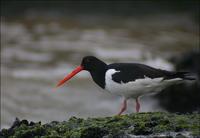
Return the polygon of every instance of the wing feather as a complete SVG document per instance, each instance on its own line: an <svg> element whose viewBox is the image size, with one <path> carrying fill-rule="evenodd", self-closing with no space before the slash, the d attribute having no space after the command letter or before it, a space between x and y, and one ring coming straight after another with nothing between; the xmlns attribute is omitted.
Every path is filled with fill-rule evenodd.
<svg viewBox="0 0 200 138"><path fill-rule="evenodd" d="M150 78L158 78L163 77L163 79L167 78L174 78L172 77L174 73L169 71L158 69L145 65L136 63L114 63L109 65L109 69L115 68L114 69L121 72L117 72L114 74L112 76L113 81L120 83L122 82L124 83L147 77Z"/></svg>

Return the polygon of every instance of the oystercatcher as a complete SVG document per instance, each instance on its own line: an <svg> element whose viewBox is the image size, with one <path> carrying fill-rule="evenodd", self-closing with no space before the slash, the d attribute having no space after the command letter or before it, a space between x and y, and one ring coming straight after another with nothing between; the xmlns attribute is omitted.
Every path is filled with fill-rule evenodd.
<svg viewBox="0 0 200 138"><path fill-rule="evenodd" d="M93 56L87 56L82 59L82 62L80 66L79 66L57 84L57 87L61 86L64 83L70 79L75 75L81 71L84 70L88 71L91 75L93 80L97 84L102 88L110 92L110 93L119 95L124 97L123 103L120 112L117 114L120 115L126 110L127 106L127 100L133 97L136 101L136 112L139 112L140 108L139 97L143 95L158 92L170 85L180 82L186 79L190 80L194 79L189 76L188 77L188 72L173 72L154 68L143 64L135 63L119 63L107 64L97 58Z"/></svg>

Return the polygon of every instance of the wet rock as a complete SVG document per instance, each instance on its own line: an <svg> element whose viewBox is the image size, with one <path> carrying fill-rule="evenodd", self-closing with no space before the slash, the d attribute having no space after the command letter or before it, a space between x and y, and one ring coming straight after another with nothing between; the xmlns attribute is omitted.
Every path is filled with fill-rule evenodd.
<svg viewBox="0 0 200 138"><path fill-rule="evenodd" d="M195 111L200 112L200 80L199 82L200 74L200 66L199 62L200 56L200 50L198 49L194 51L189 52L177 57L173 57L173 59L171 60L174 64L177 71L186 71L190 72L194 75L196 75L196 80L194 81L188 81L184 83L172 86L167 88L155 96L158 100L161 107L170 112L176 112L185 113L190 112L190 113Z"/></svg>
<svg viewBox="0 0 200 138"><path fill-rule="evenodd" d="M176 70L180 71L183 70L189 71L194 73L198 74L199 79L200 77L200 66L199 62L200 56L200 50L198 47L197 50L194 50L183 54L177 57L174 57L171 61L174 63Z"/></svg>
<svg viewBox="0 0 200 138"><path fill-rule="evenodd" d="M170 112L178 112L182 113L195 112L200 112L200 86L197 81L196 83L188 84L184 83L182 84L174 85L167 88L155 96L158 98L159 103L161 106L161 107Z"/></svg>
<svg viewBox="0 0 200 138"><path fill-rule="evenodd" d="M54 121L50 123L44 124L43 125L39 122L34 124L34 122L30 123L26 120L19 121L21 120L17 119L9 129L2 129L0 135L0 136L5 138L10 137L22 138L41 137L45 138L49 137L60 138L66 137L64 138L88 138L92 137L93 138L130 138L138 136L147 137L183 137L196 137L200 136L200 129L199 131L200 126L199 122L200 118L200 114L196 113L188 114L179 114L169 113L156 112L152 113L140 113L127 115L99 118L92 118L84 119L73 117L66 121L60 122Z"/></svg>

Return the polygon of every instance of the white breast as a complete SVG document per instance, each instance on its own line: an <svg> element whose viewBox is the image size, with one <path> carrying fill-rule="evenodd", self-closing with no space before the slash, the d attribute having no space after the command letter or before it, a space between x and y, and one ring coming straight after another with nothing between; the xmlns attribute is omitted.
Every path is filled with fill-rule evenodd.
<svg viewBox="0 0 200 138"><path fill-rule="evenodd" d="M157 78L152 79L144 76L144 78L140 79L136 79L135 81L131 81L126 83L121 82L121 83L114 82L112 79L112 75L116 73L121 71L117 71L114 69L110 69L106 72L105 77L105 89L110 92L114 94L115 94L123 96L127 98L135 98L139 96L156 92L160 91L167 86L183 79L179 78L168 80L163 80L163 77Z"/></svg>

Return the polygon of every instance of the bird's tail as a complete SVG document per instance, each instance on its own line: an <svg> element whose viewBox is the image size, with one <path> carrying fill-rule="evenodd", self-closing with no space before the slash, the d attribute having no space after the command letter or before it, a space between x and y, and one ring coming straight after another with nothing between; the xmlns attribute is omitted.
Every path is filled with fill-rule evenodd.
<svg viewBox="0 0 200 138"><path fill-rule="evenodd" d="M183 78L181 79L190 80L196 80L197 78L197 77L194 73L186 72L175 72L177 73L173 74L174 77Z"/></svg>

